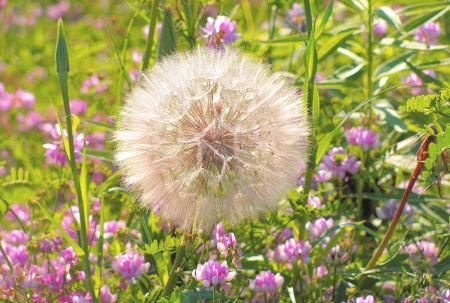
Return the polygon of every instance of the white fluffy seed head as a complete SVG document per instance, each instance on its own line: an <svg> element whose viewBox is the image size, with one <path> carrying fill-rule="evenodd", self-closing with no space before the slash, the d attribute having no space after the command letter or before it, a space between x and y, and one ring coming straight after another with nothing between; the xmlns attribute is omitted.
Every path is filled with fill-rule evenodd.
<svg viewBox="0 0 450 303"><path fill-rule="evenodd" d="M251 58L237 50L213 50L199 49L169 56L155 64L152 69L146 72L124 101L115 137L117 142L116 162L123 171L125 183L137 191L139 204L148 209L157 208L158 214L183 229L211 231L220 220L227 220L232 224L237 224L250 217L259 216L278 207L279 200L295 183L300 163L307 159L309 125L302 98L297 94L297 89L275 74L270 74L268 66Z"/></svg>

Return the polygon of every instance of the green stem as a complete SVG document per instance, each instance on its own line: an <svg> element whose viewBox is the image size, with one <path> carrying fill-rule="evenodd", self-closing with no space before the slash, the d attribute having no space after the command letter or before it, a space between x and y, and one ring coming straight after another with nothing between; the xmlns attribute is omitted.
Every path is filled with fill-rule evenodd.
<svg viewBox="0 0 450 303"><path fill-rule="evenodd" d="M213 285L213 303L217 302L216 301L216 287L217 286Z"/></svg>
<svg viewBox="0 0 450 303"><path fill-rule="evenodd" d="M184 257L186 248L186 242L184 238L183 238L179 247L177 251L176 257L171 270L167 284L166 284L164 289L163 296L167 296L170 295L174 288L176 280L177 280L177 270L181 263Z"/></svg>
<svg viewBox="0 0 450 303"><path fill-rule="evenodd" d="M78 204L80 221L81 233L80 240L79 238L80 245L85 253L83 257L84 269L86 276L85 282L86 286L89 290L94 301L97 302L92 282L89 257L89 252L87 236L87 222L85 216L84 206L78 172L76 165L73 134L72 119L69 103L68 88L68 73L58 73L58 77L60 84L64 104L67 128L69 148L70 164L75 186ZM65 135L61 129L62 136Z"/></svg>
<svg viewBox="0 0 450 303"><path fill-rule="evenodd" d="M152 47L154 43L154 34L155 32L157 15L158 15L159 0L153 0L152 6L151 9L150 24L149 33L146 45L145 54L144 52L142 71L144 71L148 68L149 60L151 56Z"/></svg>
<svg viewBox="0 0 450 303"><path fill-rule="evenodd" d="M5 260L8 265L8 266L10 269L10 273L13 274L14 272L14 268L8 256L3 247L1 241L0 244L0 250Z"/></svg>
<svg viewBox="0 0 450 303"><path fill-rule="evenodd" d="M384 249L387 245L398 223L409 196L415 183L419 176L424 166L425 163L419 162L411 176L410 180L406 188L399 205L397 210L387 231L382 241L375 252L373 256L363 271L367 271L375 267L376 264Z"/></svg>
<svg viewBox="0 0 450 303"><path fill-rule="evenodd" d="M307 75L308 77L308 84L307 107L308 113L310 116L308 120L312 122L311 125L311 130L308 136L308 141L311 147L315 147L316 143L315 138L315 122L318 118L313 116L314 89L315 83L315 76L317 69L317 62L318 61L314 60L314 66L311 75ZM303 201L303 205L307 204L313 174L315 169L316 153L315 148L312 148L309 154L307 164L308 162L307 168L303 193L304 193ZM310 40L312 29L314 25L312 21L312 15L311 8L309 0L304 0L305 16L306 16L308 35L308 42Z"/></svg>
<svg viewBox="0 0 450 303"><path fill-rule="evenodd" d="M368 43L367 48L367 65L366 76L367 86L366 97L367 99L373 96L373 83L372 79L373 59L373 13L372 0L368 0L368 7L367 24L366 29L367 27L367 39Z"/></svg>
<svg viewBox="0 0 450 303"><path fill-rule="evenodd" d="M17 214L14 212L10 206L10 205L0 194L0 200L6 205L7 209L7 211L9 210L14 216L19 223L19 224L24 232L25 233L26 233L26 229L22 222L19 218Z"/></svg>
<svg viewBox="0 0 450 303"><path fill-rule="evenodd" d="M306 19L307 25L308 39L311 35L312 27L313 26L311 9L310 2L309 0L304 0L304 7Z"/></svg>

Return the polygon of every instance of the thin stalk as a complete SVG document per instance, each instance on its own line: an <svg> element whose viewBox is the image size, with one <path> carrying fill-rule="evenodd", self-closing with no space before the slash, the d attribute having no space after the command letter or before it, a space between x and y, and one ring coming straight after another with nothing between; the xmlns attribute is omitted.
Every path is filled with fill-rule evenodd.
<svg viewBox="0 0 450 303"><path fill-rule="evenodd" d="M371 259L363 271L367 271L375 267L376 264L384 249L387 245L398 223L409 196L415 183L419 176L424 166L424 162L419 161L412 175L403 195L398 208L386 233L382 241L375 252Z"/></svg>
<svg viewBox="0 0 450 303"><path fill-rule="evenodd" d="M164 289L163 296L168 296L173 291L177 277L177 270L181 263L184 257L186 248L186 242L184 238L184 236L181 241L181 243L177 251L176 257L171 270L167 284L166 284Z"/></svg>
<svg viewBox="0 0 450 303"><path fill-rule="evenodd" d="M317 66L314 66L311 75L307 75L308 77L308 86L307 105L307 109L309 117L309 121L311 122L311 130L308 136L308 140L310 144L310 146L315 147L316 143L315 136L315 120L318 118L313 116L314 88L315 84L315 77ZM302 204L306 206L308 199L314 170L315 170L316 153L315 149L311 148L310 152L308 156L307 167L305 178L303 193L303 199ZM307 24L308 38L308 42L310 40L312 29L314 25L312 21L312 15L311 8L309 0L304 0L304 7ZM304 236L304 226L300 226L300 234L301 240ZM316 60L313 64L317 65Z"/></svg>
<svg viewBox="0 0 450 303"><path fill-rule="evenodd" d="M336 265L334 266L333 277L333 287L332 300L333 302L335 297L336 291Z"/></svg>
<svg viewBox="0 0 450 303"><path fill-rule="evenodd" d="M313 26L311 9L310 2L309 0L304 0L304 7L306 20L307 24L307 28L308 38L311 36L312 26Z"/></svg>
<svg viewBox="0 0 450 303"><path fill-rule="evenodd" d="M10 273L13 274L14 270L14 268L9 258L9 257L5 251L3 247L1 241L0 243L0 249L1 253L3 256L10 269Z"/></svg>
<svg viewBox="0 0 450 303"><path fill-rule="evenodd" d="M89 252L87 234L86 221L81 189L78 172L76 165L74 146L73 131L71 113L69 105L68 86L68 73L58 73L58 77L63 98L65 111L69 146L70 161L68 161L70 165L74 181L78 204L81 230L79 242L85 253L83 257L84 269L86 276L86 285L90 292L95 302L97 302L92 282L89 257Z"/></svg>
<svg viewBox="0 0 450 303"><path fill-rule="evenodd" d="M91 296L94 302L98 302L94 290L91 274L89 256L89 250L87 236L87 222L85 216L84 206L78 171L76 165L73 134L72 118L69 103L68 85L69 63L69 59L66 41L63 29L62 20L59 18L58 27L58 35L56 51L56 70L61 90L62 97L64 105L69 145L68 157L70 158L68 162L72 172L78 202L81 230L81 234L79 238L79 242L84 252L83 261L83 265L86 277L85 282L86 287L91 294ZM62 136L64 136L63 130L61 130Z"/></svg>
<svg viewBox="0 0 450 303"><path fill-rule="evenodd" d="M151 56L152 49L154 42L154 36L156 25L157 13L158 15L159 0L153 0L151 10L149 34L147 40L146 47L143 59L143 62L142 71L144 71L148 68L149 60Z"/></svg>
<svg viewBox="0 0 450 303"><path fill-rule="evenodd" d="M7 210L9 210L13 215L19 223L19 224L24 232L25 233L26 233L26 229L22 222L19 218L18 216L13 210L10 206L10 205L0 194L0 199L6 206Z"/></svg>
<svg viewBox="0 0 450 303"><path fill-rule="evenodd" d="M214 285L213 288L213 297L212 300L213 298L213 303L217 302L216 301L216 285Z"/></svg>
<svg viewBox="0 0 450 303"><path fill-rule="evenodd" d="M368 98L372 97L373 93L372 68L373 70L373 17L373 13L372 0L368 0L368 4L367 27L366 25L367 31L367 61L366 78L367 84L366 98Z"/></svg>

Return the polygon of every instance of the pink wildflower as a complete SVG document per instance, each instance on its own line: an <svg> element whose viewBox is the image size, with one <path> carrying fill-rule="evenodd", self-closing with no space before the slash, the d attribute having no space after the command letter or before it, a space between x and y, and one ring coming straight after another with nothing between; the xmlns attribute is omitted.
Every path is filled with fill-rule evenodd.
<svg viewBox="0 0 450 303"><path fill-rule="evenodd" d="M143 273L148 271L150 267L150 263L144 263L144 257L137 254L138 253L130 252L125 254L120 254L116 256L111 265L113 270L121 274L121 275L130 285L134 284L135 280L140 277Z"/></svg>
<svg viewBox="0 0 450 303"><path fill-rule="evenodd" d="M214 286L220 285L223 289L227 290L231 289L231 285L225 283L235 278L237 273L234 271L230 272L226 260L221 264L220 262L213 260L209 260L202 265L198 263L197 269L192 272L192 276L194 277L196 281L203 282L203 287L208 288L213 285Z"/></svg>
<svg viewBox="0 0 450 303"><path fill-rule="evenodd" d="M110 288L107 284L100 289L100 302L103 303L115 303L118 299L118 294L112 294Z"/></svg>
<svg viewBox="0 0 450 303"><path fill-rule="evenodd" d="M222 16L217 16L217 18L208 17L207 20L206 28L200 27L204 34L203 38L207 40L208 47L219 47L224 45L222 44L228 45L234 42L242 36L236 33L236 22L232 22L228 17Z"/></svg>
<svg viewBox="0 0 450 303"><path fill-rule="evenodd" d="M253 290L256 294L252 301L253 302L266 302L267 299L272 299L278 296L278 291L282 286L284 282L284 278L278 272L275 276L269 269L268 271L264 271L257 275L254 279L250 279L250 283L249 288Z"/></svg>
<svg viewBox="0 0 450 303"><path fill-rule="evenodd" d="M438 44L438 37L441 35L442 31L439 22L436 22L430 21L425 24L416 30L414 32L414 40L417 41L425 43L429 45L434 45Z"/></svg>
<svg viewBox="0 0 450 303"><path fill-rule="evenodd" d="M364 128L365 127L361 126L357 128L351 128L346 134L347 141L352 145L357 146L362 146L364 150L365 151L366 151L370 148L376 149L380 147L382 145L379 141L379 135L374 133L372 130Z"/></svg>

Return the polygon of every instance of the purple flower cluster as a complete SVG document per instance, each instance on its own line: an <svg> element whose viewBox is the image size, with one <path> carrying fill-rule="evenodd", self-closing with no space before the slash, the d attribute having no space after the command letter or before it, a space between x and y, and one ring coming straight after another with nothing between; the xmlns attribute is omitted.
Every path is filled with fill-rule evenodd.
<svg viewBox="0 0 450 303"><path fill-rule="evenodd" d="M61 130L58 124L56 124L54 130L50 132L54 140L52 143L43 144L43 146L46 150L45 155L47 159L47 164L56 164L67 165L68 162L66 156L62 137L62 133L64 133L65 138L69 138L66 130L61 131ZM84 146L84 134L74 134L74 149L76 161L82 161L83 158L82 153ZM88 143L86 140L86 146Z"/></svg>
<svg viewBox="0 0 450 303"><path fill-rule="evenodd" d="M361 163L354 155L350 154L347 155L343 147L333 147L328 153L328 154L323 156L322 161L319 165L318 171L316 175L317 180L321 182L326 182L334 178L344 179L346 172L353 174L359 172Z"/></svg>
<svg viewBox="0 0 450 303"><path fill-rule="evenodd" d="M350 130L346 132L346 137L349 144L356 146L362 146L364 151L370 150L368 148L376 149L381 146L381 142L379 142L379 134L375 134L371 129L367 129L362 126L356 128L354 127L350 129Z"/></svg>
<svg viewBox="0 0 450 303"><path fill-rule="evenodd" d="M425 24L416 30L414 32L414 40L417 41L425 43L429 45L434 45L438 44L438 39L442 32L439 22L436 22L430 21Z"/></svg>
<svg viewBox="0 0 450 303"><path fill-rule="evenodd" d="M353 298L347 301L347 303L374 303L376 302L374 297L371 295L366 296L368 297L361 297ZM341 302L344 303L346 302Z"/></svg>
<svg viewBox="0 0 450 303"><path fill-rule="evenodd" d="M54 302L93 302L90 294L86 292L82 285L86 275L81 266L80 261L75 251L57 234L38 234L39 222L33 222L33 237L21 229L13 229L8 232L0 230L1 244L5 254L0 254L0 289L2 293L0 299L12 300L16 302L27 302L26 297L31 298L31 302L49 303ZM106 221L104 227L105 233L104 260L107 264L111 264L111 268L106 267L102 273L108 276L116 271L121 277L120 287L124 290L143 274L149 269L151 263L145 263L142 255L132 248L129 238L140 237L134 231L125 235L126 225L124 221ZM101 210L97 198L91 206L89 221L89 236L91 246L95 246L99 238L98 214ZM26 226L30 226L31 217L27 208L23 205L14 204L6 216L10 224L17 225L17 218ZM73 222L78 222L74 225L80 226L78 207L74 206L69 210L65 212L61 225L70 235L77 239L76 230L69 228L74 226ZM100 303L114 303L118 301L118 294L114 294L109 285L100 288ZM126 251L113 257L108 253L108 242L117 239L125 245ZM96 262L96 257L91 253L89 257L91 262ZM91 266L92 273L96 270Z"/></svg>
<svg viewBox="0 0 450 303"><path fill-rule="evenodd" d="M396 202L392 200L388 200L383 204L382 208L377 208L376 211L378 218L392 220L398 208L400 202ZM411 224L415 222L414 217L414 211L411 205L407 204L406 204L402 212L402 217L404 216L408 217L400 223L407 223Z"/></svg>
<svg viewBox="0 0 450 303"><path fill-rule="evenodd" d="M82 83L81 92L84 94L101 93L108 89L109 86L103 80L98 77L100 76L96 73L92 74L90 78L85 79Z"/></svg>
<svg viewBox="0 0 450 303"><path fill-rule="evenodd" d="M252 302L262 303L266 302L270 299L272 300L278 296L278 291L282 286L284 282L284 278L278 272L275 276L270 270L264 271L257 275L254 279L250 279L250 283L249 288L257 294L253 297Z"/></svg>
<svg viewBox="0 0 450 303"><path fill-rule="evenodd" d="M423 86L425 83L416 73L412 72L407 77L403 77L402 79L402 83L406 85L411 86L411 94L415 96L416 95L424 94L425 90L419 86ZM436 79L437 78L436 73L432 70L423 70L423 73L426 74L431 77ZM426 93L430 94L433 93L433 89L428 88Z"/></svg>
<svg viewBox="0 0 450 303"><path fill-rule="evenodd" d="M208 288L211 286L215 286L220 285L223 289L227 290L231 289L231 285L225 283L234 279L237 275L236 271L230 271L226 261L221 263L218 261L213 260L209 260L203 264L198 264L197 269L193 270L192 275L196 281L202 282L203 287Z"/></svg>
<svg viewBox="0 0 450 303"><path fill-rule="evenodd" d="M307 222L305 227L309 232L309 240L312 241L319 238L320 237L328 230L334 226L334 221L331 217L327 220L322 217L318 219L313 222L315 223Z"/></svg>
<svg viewBox="0 0 450 303"><path fill-rule="evenodd" d="M287 11L286 13L287 27L290 28L294 27L295 28L300 32L302 33L306 33L307 29L307 25L306 21L305 12L303 8L299 3L295 2L294 2L292 6L292 9Z"/></svg>
<svg viewBox="0 0 450 303"><path fill-rule="evenodd" d="M385 37L389 27L388 28L388 23L383 19L376 19L374 20L373 33L376 37L381 38Z"/></svg>
<svg viewBox="0 0 450 303"><path fill-rule="evenodd" d="M129 252L125 254L118 254L112 262L111 266L113 270L121 274L122 278L127 281L132 286L138 278L144 273L148 271L150 267L150 263L144 263L144 257L140 255L135 252Z"/></svg>
<svg viewBox="0 0 450 303"><path fill-rule="evenodd" d="M409 258L414 271L418 270L424 272L428 271L432 271L431 266L437 262L438 258L438 247L432 242L422 240L416 243L410 244L405 247L405 252L409 254Z"/></svg>
<svg viewBox="0 0 450 303"><path fill-rule="evenodd" d="M22 108L30 110L35 106L36 100L34 96L31 92L20 89L17 89L15 93L10 93L6 91L4 85L0 81L0 110L5 112L13 108L19 109Z"/></svg>
<svg viewBox="0 0 450 303"><path fill-rule="evenodd" d="M204 34L203 38L205 38L207 42L207 47L221 47L224 45L228 45L238 40L241 36L241 34L236 33L236 22L232 21L227 17L218 15L216 19L209 17L207 19L206 28L200 26L200 28Z"/></svg>
<svg viewBox="0 0 450 303"><path fill-rule="evenodd" d="M293 264L300 260L304 264L308 264L311 262L311 258L309 257L309 253L312 247L308 241L301 240L297 241L293 238L287 240L284 244L279 245L275 250L269 250L266 257L273 259L277 263L283 263Z"/></svg>

